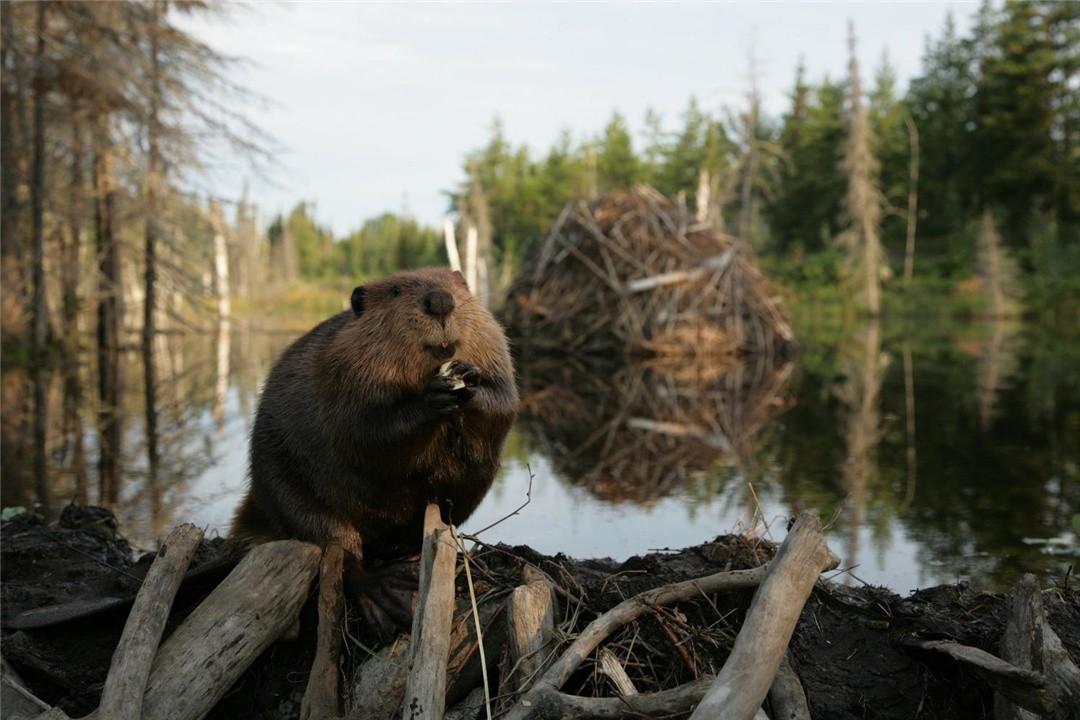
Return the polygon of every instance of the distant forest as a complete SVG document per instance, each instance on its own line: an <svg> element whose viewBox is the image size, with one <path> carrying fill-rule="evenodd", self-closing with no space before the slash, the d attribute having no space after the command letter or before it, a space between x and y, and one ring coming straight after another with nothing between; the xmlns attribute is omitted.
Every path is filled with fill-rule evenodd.
<svg viewBox="0 0 1080 720"><path fill-rule="evenodd" d="M581 138L567 131L545 152L514 145L498 120L487 143L464 156L465 182L447 191L458 240L474 229L494 300L567 203L644 182L684 201L698 216L747 241L774 278L799 297L829 296L866 304L879 280L885 294L938 298L970 293L977 311L1000 314L1080 307L1080 3L1035 0L982 5L967 36L959 36L951 19L925 46L922 70L902 92L886 57L862 82L852 33L851 66L844 78L814 77L802 66L792 80L788 108L780 118L766 115L752 81L743 107L707 109L691 98L674 132L656 111L646 114L642 136L634 138L626 118L616 112L601 131ZM176 25L180 13L221 13L221 5L153 2L3 4L2 150L3 324L6 351L27 338L39 349L79 328L142 332L146 345L158 325L181 327L229 294L242 304L304 288L337 294L352 281L446 260L442 228L426 227L406 214L386 212L343 237L333 237L306 201L264 223L252 198L209 197L192 189L211 156L228 149L261 165L270 141L231 103L246 96L229 82L232 61ZM845 285L858 274L868 285L852 294Z"/></svg>
<svg viewBox="0 0 1080 720"><path fill-rule="evenodd" d="M912 211L915 252L910 274L925 292L987 275L996 264L1006 293L1026 296L1031 306L1048 305L1080 294L1080 4L1040 0L981 6L968 37L960 37L950 16L937 37L926 39L921 72L902 93L886 54L861 93L869 126L872 180L880 194L880 237L885 260L883 277L903 275ZM497 119L488 144L467 154L463 165L468 181L452 191L450 211L479 230L481 248L489 247L494 282L506 282L525 253L544 236L567 202L646 182L669 196L682 195L690 207L708 204L706 215L749 243L781 280L798 288L843 284L845 250L838 241L852 224L848 203L851 168L844 166L852 129L852 77L812 79L801 65L792 81L787 111L779 118L764 115L756 90L749 93L745 107L709 112L691 97L677 132L666 131L662 116L650 110L637 143L624 117L616 112L603 130L578 142L568 130L545 153L514 145ZM343 273L363 276L442 259L441 230L419 227L409 219L386 214L334 243L302 204L272 227L293 227L305 278ZM987 220L1000 247L988 249Z"/></svg>

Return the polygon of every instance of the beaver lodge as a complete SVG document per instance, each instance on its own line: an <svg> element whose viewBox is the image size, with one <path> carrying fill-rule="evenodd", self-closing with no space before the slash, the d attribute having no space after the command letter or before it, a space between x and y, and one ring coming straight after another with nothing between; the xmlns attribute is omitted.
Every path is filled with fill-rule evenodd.
<svg viewBox="0 0 1080 720"><path fill-rule="evenodd" d="M546 350L565 354L655 358L666 356L718 358L735 354L783 355L795 341L785 313L753 261L748 245L704 222L695 221L683 202L669 200L651 188L640 186L632 191L611 193L591 203L577 202L566 205L544 242L526 259L509 291L503 317L513 334L533 352Z"/></svg>
<svg viewBox="0 0 1080 720"><path fill-rule="evenodd" d="M567 205L544 241L526 262L509 290L502 316L519 354L528 355L529 362L520 364L521 419L564 475L605 500L650 503L722 466L747 466L760 431L788 406L795 341L787 316L746 244L693 217L681 200L670 200L643 185L630 192L615 192L589 204L577 202Z"/></svg>
<svg viewBox="0 0 1080 720"><path fill-rule="evenodd" d="M437 505L426 511L421 557L400 560L391 571L418 579L411 630L383 638L363 622L343 586L344 550L292 541L268 542L249 551L186 524L174 528L156 553L136 557L107 509L69 506L54 527L28 512L3 521L0 616L3 662L2 717L191 720L204 717L388 720L535 720L551 718L726 718L746 720L1078 717L1080 706L1080 595L1067 581L1045 590L1029 575L1007 596L955 586L922 590L905 598L872 586L850 587L813 513L798 516L779 545L752 534L723 536L699 546L616 562L541 555L529 548L487 543L482 529L468 535L443 524ZM524 422L541 422L561 470L603 498L649 502L722 463L745 464L759 429L784 407L794 339L785 316L743 244L691 219L683 205L643 188L568 207L513 286L504 312L519 351L532 356L521 379Z"/></svg>

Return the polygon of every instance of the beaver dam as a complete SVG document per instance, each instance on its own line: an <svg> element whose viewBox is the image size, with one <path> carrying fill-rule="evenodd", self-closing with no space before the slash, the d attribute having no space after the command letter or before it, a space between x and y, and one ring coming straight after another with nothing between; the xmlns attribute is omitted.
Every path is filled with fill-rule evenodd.
<svg viewBox="0 0 1080 720"><path fill-rule="evenodd" d="M830 570L837 564L813 515L798 518L781 546L750 536L727 536L677 552L660 552L616 562L541 555L526 547L491 545L442 525L434 506L429 510L423 556L406 564L420 575L413 630L388 641L370 636L341 587L341 550L285 541L261 545L243 557L226 540L207 540L190 524L176 527L157 553L136 558L107 510L71 506L53 528L28 513L2 524L3 717L196 718L516 718L713 717L736 718L1071 718L1080 706L1080 593L1067 584L1041 590L1030 575L1008 596L953 586L922 590L904 598L878 587L844 587Z"/></svg>

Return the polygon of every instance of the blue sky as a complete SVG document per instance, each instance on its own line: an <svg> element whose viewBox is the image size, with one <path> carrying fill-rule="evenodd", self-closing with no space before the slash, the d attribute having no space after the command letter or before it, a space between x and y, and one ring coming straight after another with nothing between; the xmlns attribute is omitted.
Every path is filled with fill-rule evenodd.
<svg viewBox="0 0 1080 720"><path fill-rule="evenodd" d="M232 15L231 21L201 21L185 24L221 52L248 60L232 77L269 102L247 107L248 114L273 136L282 151L268 180L252 178L243 164L222 156L207 181L217 195L236 197L246 179L264 218L303 199L315 202L317 216L340 235L382 211L407 209L425 223L440 224L448 205L443 192L461 181L463 155L487 140L494 117L501 118L509 141L543 153L565 128L577 138L599 131L616 108L625 115L636 134L650 105L674 128L691 94L707 111L740 104L747 93L751 47L758 60L758 79L767 112L782 113L799 58L804 56L810 78L841 77L847 68L846 29L848 18L855 22L863 71L870 74L886 49L902 83L918 71L926 34L938 34L950 9L964 33L977 6L974 2L625 4L595 3L523 4L400 4L310 2L260 5Z"/></svg>

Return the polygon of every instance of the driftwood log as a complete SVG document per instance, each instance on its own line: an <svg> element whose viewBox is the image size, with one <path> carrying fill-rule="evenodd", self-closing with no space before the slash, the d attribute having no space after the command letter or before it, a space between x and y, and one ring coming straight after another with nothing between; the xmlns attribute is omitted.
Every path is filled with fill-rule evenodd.
<svg viewBox="0 0 1080 720"><path fill-rule="evenodd" d="M1080 670L1063 647L1059 637L1049 625L1043 607L1039 585L1034 575L1024 575L1010 597L1009 617L1002 639L999 657L982 649L947 640L909 640L904 643L910 647L944 654L974 670L996 690L994 709L995 720L1025 720L1042 717L1058 720L1075 720L1080 717Z"/></svg>
<svg viewBox="0 0 1080 720"><path fill-rule="evenodd" d="M153 662L177 591L203 535L202 530L190 524L183 524L174 528L161 546L140 588L126 623L119 643L114 653L102 694L99 715L110 720L139 720L144 716L142 711L143 699Z"/></svg>
<svg viewBox="0 0 1080 720"><path fill-rule="evenodd" d="M803 514L798 519L768 567L768 575L757 591L730 655L711 689L691 716L691 720L721 717L737 720L751 720L759 710L767 695L787 651L788 644L804 605L821 573L838 565L839 560L827 547L818 517L812 514Z"/></svg>
<svg viewBox="0 0 1080 720"><path fill-rule="evenodd" d="M351 720L389 720L399 716L408 676L408 663L410 638L409 634L403 634L389 645L383 648L361 665L353 683L351 710L347 717Z"/></svg>
<svg viewBox="0 0 1080 720"><path fill-rule="evenodd" d="M319 564L320 552L317 546L296 541L277 541L255 547L229 575L161 646L153 663L142 705L142 717L151 720L196 720L206 715L257 657L293 623L308 595ZM106 719L101 713L93 713L92 717Z"/></svg>
<svg viewBox="0 0 1080 720"><path fill-rule="evenodd" d="M797 674L790 664L790 657L786 657L781 664L768 694L768 698L772 711L772 720L812 720L804 690Z"/></svg>
<svg viewBox="0 0 1080 720"><path fill-rule="evenodd" d="M448 526L442 520L438 505L430 504L426 507L420 574L420 589L414 620L409 657L410 670L406 685L403 720L441 720L445 706L446 680L454 606L454 581L457 549Z"/></svg>
<svg viewBox="0 0 1080 720"><path fill-rule="evenodd" d="M49 706L33 694L26 686L24 681L5 659L0 656L0 704L4 717L20 718L30 718L35 717L48 710Z"/></svg>
<svg viewBox="0 0 1080 720"><path fill-rule="evenodd" d="M515 693L524 692L544 667L547 653L554 634L554 611L555 607L553 591L545 576L534 568L527 566L523 570L524 583L513 590L508 602L508 653L509 669L503 681Z"/></svg>
<svg viewBox="0 0 1080 720"><path fill-rule="evenodd" d="M828 550L816 515L804 514L797 521L771 563L751 570L724 572L651 590L627 599L589 624L559 659L534 683L507 715L508 720L525 720L529 718L655 716L683 713L697 706L693 717L755 718L786 654L788 641L801 611L821 572L838 564L837 558ZM612 698L585 698L565 694L559 690L582 663L613 632L657 606L681 602L697 595L759 586L731 655L716 679L704 677L671 690Z"/></svg>
<svg viewBox="0 0 1080 720"><path fill-rule="evenodd" d="M301 720L320 720L339 716L339 699L338 686L342 628L345 608L343 589L343 576L344 550L338 542L331 542L324 550L320 567L317 642L316 656L312 666L301 707Z"/></svg>

